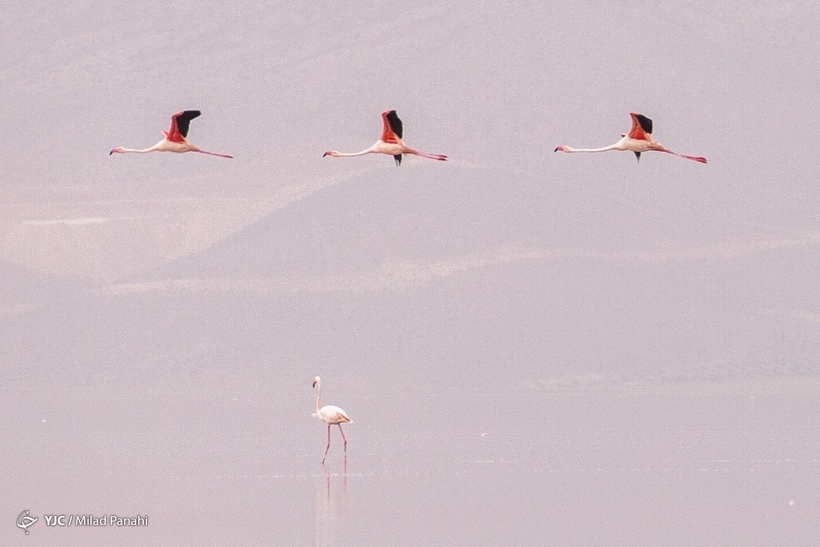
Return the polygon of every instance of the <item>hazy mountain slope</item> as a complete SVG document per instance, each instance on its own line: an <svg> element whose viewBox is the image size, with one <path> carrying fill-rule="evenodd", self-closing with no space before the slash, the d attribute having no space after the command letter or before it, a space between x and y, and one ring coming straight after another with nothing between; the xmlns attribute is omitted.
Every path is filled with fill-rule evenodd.
<svg viewBox="0 0 820 547"><path fill-rule="evenodd" d="M631 194L551 182L530 174L417 162L396 170L385 157L386 166L323 189L260 220L218 244L147 274L93 289L28 315L11 328L27 352L18 359L35 365L41 376L72 382L167 381L178 376L196 378L214 374L229 381L279 381L306 375L317 366L336 376L361 381L393 378L427 382L451 379L478 384L586 378L605 380L716 378L812 373L817 352L817 303L806 265L820 261L816 240L789 237L761 228L741 231L701 212L699 228L680 226L681 213L661 212L637 204L646 197L639 186Z"/></svg>

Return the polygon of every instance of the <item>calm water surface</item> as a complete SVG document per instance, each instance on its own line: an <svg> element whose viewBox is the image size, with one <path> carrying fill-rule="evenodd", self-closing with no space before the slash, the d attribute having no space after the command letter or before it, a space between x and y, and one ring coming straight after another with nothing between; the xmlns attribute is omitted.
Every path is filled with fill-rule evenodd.
<svg viewBox="0 0 820 547"><path fill-rule="evenodd" d="M326 426L310 416L314 401L309 385L274 389L203 386L175 392L169 389L75 388L46 392L7 388L0 401L0 432L3 436L0 544L5 545L467 545L820 545L820 444L816 425L820 407L816 380L739 384L679 384L565 391L534 389L501 391L397 387L383 393L354 398L368 389L327 384L324 402L344 406L355 422L345 427L349 442L346 459L336 427L326 466L319 464L324 449ZM46 526L44 515L147 515L150 523L142 528ZM24 508L39 518L26 535L14 522Z"/></svg>

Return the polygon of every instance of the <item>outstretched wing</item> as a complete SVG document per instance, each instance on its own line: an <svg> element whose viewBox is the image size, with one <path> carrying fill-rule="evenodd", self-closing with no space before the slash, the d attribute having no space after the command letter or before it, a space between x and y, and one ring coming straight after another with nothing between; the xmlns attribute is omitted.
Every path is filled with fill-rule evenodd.
<svg viewBox="0 0 820 547"><path fill-rule="evenodd" d="M637 113L630 113L632 121L632 128L628 134L629 138L640 140L652 141L651 134L652 134L653 124L652 120L647 117Z"/></svg>
<svg viewBox="0 0 820 547"><path fill-rule="evenodd" d="M382 112L383 124L383 132L381 138L382 142L395 143L402 138L403 130L403 125L395 110Z"/></svg>
<svg viewBox="0 0 820 547"><path fill-rule="evenodd" d="M177 113L173 116L170 131L166 134L169 141L176 142L185 142L189 128L191 120L201 115L201 112L197 110L188 110Z"/></svg>

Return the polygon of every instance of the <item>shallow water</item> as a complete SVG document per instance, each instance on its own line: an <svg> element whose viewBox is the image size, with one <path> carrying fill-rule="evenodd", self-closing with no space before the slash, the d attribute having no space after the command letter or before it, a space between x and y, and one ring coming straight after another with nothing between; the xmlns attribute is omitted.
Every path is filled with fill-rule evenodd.
<svg viewBox="0 0 820 547"><path fill-rule="evenodd" d="M6 390L0 400L3 472L1 544L82 545L101 542L110 545L540 545L813 545L820 536L820 445L815 426L820 405L813 386L789 383L618 386L600 390L556 391L524 389L501 392L404 387L355 400L356 386L336 386L326 402L343 405L355 422L344 427L349 440L346 459L336 426L326 466L321 465L326 426L310 416L314 400L309 385L268 391L257 387L212 388L207 386L178 393L163 389L77 388L46 393ZM148 516L147 527L46 526L44 515L111 515ZM24 508L39 518L26 535L14 522Z"/></svg>

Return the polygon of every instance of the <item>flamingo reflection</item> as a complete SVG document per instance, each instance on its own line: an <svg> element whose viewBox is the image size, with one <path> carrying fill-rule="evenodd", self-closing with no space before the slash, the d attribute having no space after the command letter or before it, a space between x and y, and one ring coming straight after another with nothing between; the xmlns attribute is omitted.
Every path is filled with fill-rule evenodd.
<svg viewBox="0 0 820 547"><path fill-rule="evenodd" d="M343 473L332 473L326 470L324 476L318 476L316 484L315 527L315 546L320 547L336 546L345 544L345 533L347 517L347 460L345 456Z"/></svg>

